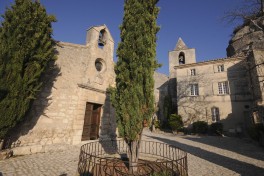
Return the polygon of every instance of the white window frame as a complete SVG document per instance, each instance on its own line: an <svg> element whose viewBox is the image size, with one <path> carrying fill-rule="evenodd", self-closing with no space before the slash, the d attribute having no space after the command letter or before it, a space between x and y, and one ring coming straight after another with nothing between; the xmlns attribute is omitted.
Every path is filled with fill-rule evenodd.
<svg viewBox="0 0 264 176"><path fill-rule="evenodd" d="M217 107L212 107L211 110L212 118L212 122L219 122L220 121L220 117L219 108Z"/></svg>
<svg viewBox="0 0 264 176"><path fill-rule="evenodd" d="M190 74L191 76L195 76L196 74L196 69L190 69Z"/></svg>
<svg viewBox="0 0 264 176"><path fill-rule="evenodd" d="M199 94L199 89L198 84L190 84L190 95L193 96L198 96Z"/></svg>
<svg viewBox="0 0 264 176"><path fill-rule="evenodd" d="M218 65L217 68L218 72L224 72L224 64L220 64L222 65Z"/></svg>
<svg viewBox="0 0 264 176"><path fill-rule="evenodd" d="M221 95L229 94L229 86L228 81L223 81L225 82L218 82L218 94Z"/></svg>

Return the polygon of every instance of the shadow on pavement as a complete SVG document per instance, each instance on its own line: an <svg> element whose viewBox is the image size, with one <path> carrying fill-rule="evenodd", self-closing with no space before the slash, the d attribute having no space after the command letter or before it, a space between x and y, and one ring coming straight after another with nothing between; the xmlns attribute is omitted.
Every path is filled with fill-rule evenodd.
<svg viewBox="0 0 264 176"><path fill-rule="evenodd" d="M241 141L244 139L232 138L227 138L211 136L207 136L195 137L187 136L183 138L186 139L196 142L197 142L215 147L223 149L237 153L248 157L260 160L263 160L264 158L264 148L262 148L251 143L252 142ZM239 145L239 144L243 144L244 145ZM232 144L232 145L229 144L233 143ZM233 146L236 145L236 147Z"/></svg>
<svg viewBox="0 0 264 176"><path fill-rule="evenodd" d="M240 161L230 158L223 156L219 154L210 152L198 147L195 147L188 145L175 141L169 139L159 138L161 137L150 136L146 135L147 137L155 139L171 145L176 146L191 154L195 156L203 159L220 166L224 167L237 173L241 175L242 176L252 176L263 175L264 171L264 169L251 164L250 164Z"/></svg>

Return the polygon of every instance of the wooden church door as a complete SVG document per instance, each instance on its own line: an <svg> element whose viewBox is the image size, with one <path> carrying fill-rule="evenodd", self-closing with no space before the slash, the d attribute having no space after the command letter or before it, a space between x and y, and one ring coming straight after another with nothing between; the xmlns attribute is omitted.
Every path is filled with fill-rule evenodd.
<svg viewBox="0 0 264 176"><path fill-rule="evenodd" d="M102 105L90 103L87 102L86 104L86 108L85 112L84 121L82 137L82 141L88 140L92 140L100 138L99 137L99 132L100 120L100 116Z"/></svg>

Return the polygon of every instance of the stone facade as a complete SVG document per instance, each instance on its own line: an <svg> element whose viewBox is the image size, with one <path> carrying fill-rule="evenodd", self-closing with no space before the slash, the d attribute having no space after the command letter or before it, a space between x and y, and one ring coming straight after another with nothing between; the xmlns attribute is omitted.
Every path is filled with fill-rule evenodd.
<svg viewBox="0 0 264 176"><path fill-rule="evenodd" d="M156 109L156 115L158 119L158 120L163 121L165 120L164 113L164 100L165 98L168 94L168 86L169 80L168 76L157 72L155 72L154 75L155 84L154 87L155 103Z"/></svg>
<svg viewBox="0 0 264 176"><path fill-rule="evenodd" d="M14 155L27 154L41 152L46 152L55 148L49 146L55 146L59 149L65 145L79 144L90 139L99 139L101 140L113 138L117 136L117 130L114 109L111 105L109 94L107 92L107 88L115 86L115 78L113 57L114 49L114 42L109 31L105 25L92 27L87 30L86 45L82 45L63 42L59 42L56 47L57 53L57 59L54 63L50 63L49 68L42 77L43 85L42 89L34 102L28 114L24 123L11 134L13 143L13 146L20 146L14 149ZM159 119L163 120L163 101L167 93L168 76L160 73L154 73L155 85L155 101L157 108L157 115ZM96 123L92 123L95 119Z"/></svg>
<svg viewBox="0 0 264 176"><path fill-rule="evenodd" d="M228 57L232 57L236 55L244 55L245 57L245 54L252 51L253 50L263 50L264 48L264 41L263 43L264 37L264 15L261 16L256 18L257 19L252 19L247 21L241 26L234 31L234 35L233 36L229 42L229 44L226 50L227 51L227 55Z"/></svg>
<svg viewBox="0 0 264 176"><path fill-rule="evenodd" d="M169 83L168 92L172 100L172 107L175 107L177 106L177 93L175 89L176 85L176 81L177 75L176 71L174 67L178 65L179 65L179 58L177 57L181 56L181 58L184 58L181 62L185 64L196 63L195 53L195 49L193 48L188 48L181 38L179 38L179 39L174 49L174 50L169 52ZM172 109L175 109L173 112L173 113L177 113L177 111L175 108ZM185 60L186 57L189 60ZM187 51L189 52L186 52ZM175 59L176 58L178 59Z"/></svg>
<svg viewBox="0 0 264 176"><path fill-rule="evenodd" d="M169 53L171 67L174 65L173 75L170 79L176 77L177 112L181 115L186 126L187 126L198 120L205 121L209 124L216 122L223 122L225 131L238 131L246 128L250 121L250 111L252 107L252 96L248 82L249 82L249 76L246 67L245 57L238 57L219 59L196 63L195 58L194 49L189 49L184 43L184 46L175 48L175 50ZM181 39L179 39L177 46L181 43L183 43Z"/></svg>
<svg viewBox="0 0 264 176"><path fill-rule="evenodd" d="M233 57L237 56L241 56L245 58L246 62L247 68L246 68L249 74L249 80L248 84L249 84L251 88L251 92L253 100L252 115L254 123L264 123L264 90L263 84L264 70L264 17L262 13L245 21L243 25L239 27L234 31L234 35L229 42L227 49L227 55Z"/></svg>
<svg viewBox="0 0 264 176"><path fill-rule="evenodd" d="M43 151L45 146L52 144L79 144L82 140L87 103L100 107L100 117L98 120L99 132L95 138L108 138L116 136L116 129L114 111L110 103L109 96L106 91L107 87L115 85L115 78L113 57L114 43L113 38L105 25L89 28L87 34L86 45L80 45L62 42L59 42L57 46L58 57L56 61L50 65L49 69L43 77L43 87L39 95L33 104L26 121L17 131L12 140L17 142L23 150L28 150L33 153Z"/></svg>
<svg viewBox="0 0 264 176"><path fill-rule="evenodd" d="M195 54L195 49L189 49L180 37L174 50L169 52L169 69L170 73L169 82L169 93L172 97L173 107L175 107L175 112L182 115L186 126L190 125L194 122L200 120L208 122L210 124L214 122L223 122L225 131L241 132L250 126L254 123L264 123L264 83L263 85L264 70L264 20L263 13L249 19L245 20L243 25L236 28L227 48L227 54L228 58L212 60L196 63Z"/></svg>

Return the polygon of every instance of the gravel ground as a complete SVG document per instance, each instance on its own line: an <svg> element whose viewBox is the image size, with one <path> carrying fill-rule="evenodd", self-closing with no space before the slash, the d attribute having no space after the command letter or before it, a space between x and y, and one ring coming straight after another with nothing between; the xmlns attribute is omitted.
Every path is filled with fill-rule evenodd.
<svg viewBox="0 0 264 176"><path fill-rule="evenodd" d="M174 145L188 152L188 166L189 176L239 176L237 175L246 176L264 176L264 149L251 142L248 140L236 138L208 136L177 136L170 133L152 133L146 129L143 136L143 140L150 140L162 142ZM30 155L11 158L7 160L0 161L0 176L17 176L21 175L30 176L73 176L77 175L77 168L80 146L69 146L67 150L63 150L56 152L34 154Z"/></svg>

